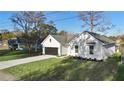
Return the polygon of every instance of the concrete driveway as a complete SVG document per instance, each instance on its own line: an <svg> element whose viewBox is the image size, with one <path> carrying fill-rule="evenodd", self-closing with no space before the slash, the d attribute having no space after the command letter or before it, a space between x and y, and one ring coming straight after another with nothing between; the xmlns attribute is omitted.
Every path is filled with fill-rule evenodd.
<svg viewBox="0 0 124 93"><path fill-rule="evenodd" d="M14 66L21 64L29 63L35 61L47 59L52 58L57 56L49 55L42 55L40 56L29 57L27 58L19 59L7 61L4 61L0 62L0 70Z"/></svg>

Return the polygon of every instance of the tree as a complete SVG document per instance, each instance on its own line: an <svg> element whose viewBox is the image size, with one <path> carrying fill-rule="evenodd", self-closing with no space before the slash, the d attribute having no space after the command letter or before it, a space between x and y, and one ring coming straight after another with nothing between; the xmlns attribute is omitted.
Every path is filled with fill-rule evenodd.
<svg viewBox="0 0 124 93"><path fill-rule="evenodd" d="M58 34L64 37L65 37L65 41L69 40L68 39L68 35L69 33L63 30L58 33Z"/></svg>
<svg viewBox="0 0 124 93"><path fill-rule="evenodd" d="M22 30L23 32L22 34L22 38L24 42L28 48L29 52L30 55L31 51L31 47L34 43L36 40L34 40L38 38L34 38L35 34L34 36L34 31L40 31L38 30L37 29L38 25L39 27L39 23L40 25L44 23L45 19L46 19L42 12L30 12L32 11L28 12L24 11L26 12L19 12L15 14L10 18L12 22L16 25L16 27Z"/></svg>
<svg viewBox="0 0 124 93"><path fill-rule="evenodd" d="M68 32L63 30L58 33L58 35L60 35L64 37L65 38L65 42L67 42L75 36L75 34L71 32Z"/></svg>
<svg viewBox="0 0 124 93"><path fill-rule="evenodd" d="M68 32L67 32L63 30L61 31L57 34L62 35L64 36L68 34Z"/></svg>
<svg viewBox="0 0 124 93"><path fill-rule="evenodd" d="M112 28L113 26L111 23L106 21L104 15L103 17L104 13L103 15L104 12L96 11L82 11L84 12L79 12L80 19L83 21L83 28L85 28L91 31L92 33L94 30L103 32Z"/></svg>
<svg viewBox="0 0 124 93"><path fill-rule="evenodd" d="M44 22L46 18L45 17L42 12L19 12L17 13L11 17L11 21L15 24L17 30L18 29L22 29L17 31L23 31L21 38L22 38L24 44L28 47L29 53L30 55L31 47L32 46L36 46L34 47L36 52L37 52L38 44L40 40L41 39L42 39L49 34L54 34L58 31L57 30L54 24L52 23L54 22L52 22L48 24L47 24Z"/></svg>
<svg viewBox="0 0 124 93"><path fill-rule="evenodd" d="M35 41L35 50L37 53L37 49L38 47L39 41L41 41L49 34L56 34L57 32L57 28L56 28L54 23L52 22L53 23L45 24L47 23L41 24L39 24L34 28L32 34L33 32L33 37Z"/></svg>
<svg viewBox="0 0 124 93"><path fill-rule="evenodd" d="M57 34L57 29L54 25L50 24L44 24L41 26L43 30L45 35L52 34Z"/></svg>
<svg viewBox="0 0 124 93"><path fill-rule="evenodd" d="M2 33L0 33L0 41L2 41Z"/></svg>
<svg viewBox="0 0 124 93"><path fill-rule="evenodd" d="M1 40L7 40L11 38L15 38L15 37L14 33L9 31L10 30L4 29L2 29L1 32L0 36Z"/></svg>

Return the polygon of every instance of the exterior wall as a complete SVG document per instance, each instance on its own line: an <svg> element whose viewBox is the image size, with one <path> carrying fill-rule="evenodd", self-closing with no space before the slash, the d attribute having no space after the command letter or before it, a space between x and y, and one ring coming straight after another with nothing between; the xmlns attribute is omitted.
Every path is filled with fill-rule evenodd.
<svg viewBox="0 0 124 93"><path fill-rule="evenodd" d="M116 47L115 46L107 47L109 46L105 47L107 46L103 47L102 48L103 59L105 59L109 56L110 56L114 53L116 52Z"/></svg>
<svg viewBox="0 0 124 93"><path fill-rule="evenodd" d="M88 33L82 33L77 39L77 37L72 40L69 44L70 45L66 47L61 45L59 42L50 35L42 42L43 50L43 54L45 54L45 47L51 47L51 48L53 47L58 48L58 54L59 56L64 55L76 56L85 58L98 59L96 60L106 59L106 58L114 53L115 53L115 46L113 45L102 45L104 44L92 36ZM94 49L93 54L90 54L90 50L89 47L90 45L94 45ZM79 46L78 47L78 53L75 53L75 45ZM94 42L94 44L89 44L86 42ZM51 43L50 41L51 38Z"/></svg>
<svg viewBox="0 0 124 93"><path fill-rule="evenodd" d="M45 54L45 47L51 47L52 48L53 47L58 48L58 55L61 56L61 44L55 39L50 35L48 36L47 36L45 40L42 42L43 50L43 54ZM51 43L50 41L51 38Z"/></svg>
<svg viewBox="0 0 124 93"><path fill-rule="evenodd" d="M61 52L62 50L62 55L67 55L68 49L68 47L66 46L62 46L61 49L62 47Z"/></svg>
<svg viewBox="0 0 124 93"><path fill-rule="evenodd" d="M79 37L72 40L69 44L70 46L68 48L68 55L75 56L83 57L84 58L88 58L100 60L105 58L109 55L105 55L107 54L105 53L109 54L110 55L113 54L115 47L111 47L107 48L104 47L102 42L99 41L88 33L82 33ZM89 51L89 45L91 45L86 43L89 41L95 42L94 47L94 52L93 50L94 54L90 54ZM78 53L75 53L75 45L78 45ZM106 50L106 53L104 51Z"/></svg>

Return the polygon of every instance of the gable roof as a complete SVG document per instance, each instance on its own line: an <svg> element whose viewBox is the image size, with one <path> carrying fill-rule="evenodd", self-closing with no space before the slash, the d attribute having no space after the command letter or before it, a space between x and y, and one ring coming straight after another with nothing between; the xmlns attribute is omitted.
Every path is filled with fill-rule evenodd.
<svg viewBox="0 0 124 93"><path fill-rule="evenodd" d="M64 45L66 42L64 37L60 35L50 35L59 42Z"/></svg>
<svg viewBox="0 0 124 93"><path fill-rule="evenodd" d="M106 36L95 33L94 32L84 31L83 33L89 33L89 34L98 40L101 41L102 43L104 43L104 44L115 44L115 41L112 40ZM62 45L65 45L68 44L72 40L79 37L80 35L74 35L70 37L67 37L62 35L52 35L50 34L55 39L56 39L58 42L61 43ZM81 33L82 34L82 33Z"/></svg>
<svg viewBox="0 0 124 93"><path fill-rule="evenodd" d="M60 35L50 35L63 45L65 45L75 36L69 37L68 37Z"/></svg>
<svg viewBox="0 0 124 93"><path fill-rule="evenodd" d="M93 32L86 31L84 31L88 33L100 41L105 44L109 44L114 43L116 42L112 40L106 36L98 34Z"/></svg>

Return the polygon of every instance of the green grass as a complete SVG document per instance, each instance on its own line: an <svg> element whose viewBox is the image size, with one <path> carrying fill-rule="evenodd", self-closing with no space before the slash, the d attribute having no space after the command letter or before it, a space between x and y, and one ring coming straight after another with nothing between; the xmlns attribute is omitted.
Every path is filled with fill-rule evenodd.
<svg viewBox="0 0 124 93"><path fill-rule="evenodd" d="M19 79L17 80L26 80L31 81L29 80L36 81L43 80L50 81L48 80L54 81L59 80L59 81L63 80L72 81L89 80L91 81L100 80L114 80L117 73L118 66L118 62L116 62L116 59L112 58L110 58L104 62L98 62L82 60L71 58L70 57L65 59L63 58L56 58L48 59L40 61L30 63L26 64L20 65L6 69L4 70L14 75Z"/></svg>
<svg viewBox="0 0 124 93"><path fill-rule="evenodd" d="M4 50L0 50L0 61L4 61L16 59L22 58L29 57L28 51L25 50L21 51L16 51ZM30 54L33 54L29 56L32 56L41 54L41 53L39 50L38 53L33 52Z"/></svg>
<svg viewBox="0 0 124 93"><path fill-rule="evenodd" d="M37 77L39 74L40 72L40 74L45 73L46 73L48 69L52 69L53 68L63 60L60 58L52 58L50 59L39 61L34 62L26 64L20 65L6 69L6 71L7 71L16 76L17 78L22 79L30 78L31 79L33 77ZM33 76L32 72L33 73L36 72ZM29 77L26 77L27 76Z"/></svg>
<svg viewBox="0 0 124 93"><path fill-rule="evenodd" d="M24 51L16 51L4 50L0 50L0 61L5 61L15 59L23 58L27 56L29 55Z"/></svg>
<svg viewBox="0 0 124 93"><path fill-rule="evenodd" d="M120 64L118 70L115 80L120 81L124 81L124 64Z"/></svg>
<svg viewBox="0 0 124 93"><path fill-rule="evenodd" d="M24 58L28 56L29 55L24 54L20 54L18 55L14 55L6 56L2 56L0 57L0 61L1 61L14 60L15 59Z"/></svg>
<svg viewBox="0 0 124 93"><path fill-rule="evenodd" d="M0 50L0 56L7 56L14 55L23 54L27 52L25 51L17 51L5 50Z"/></svg>

